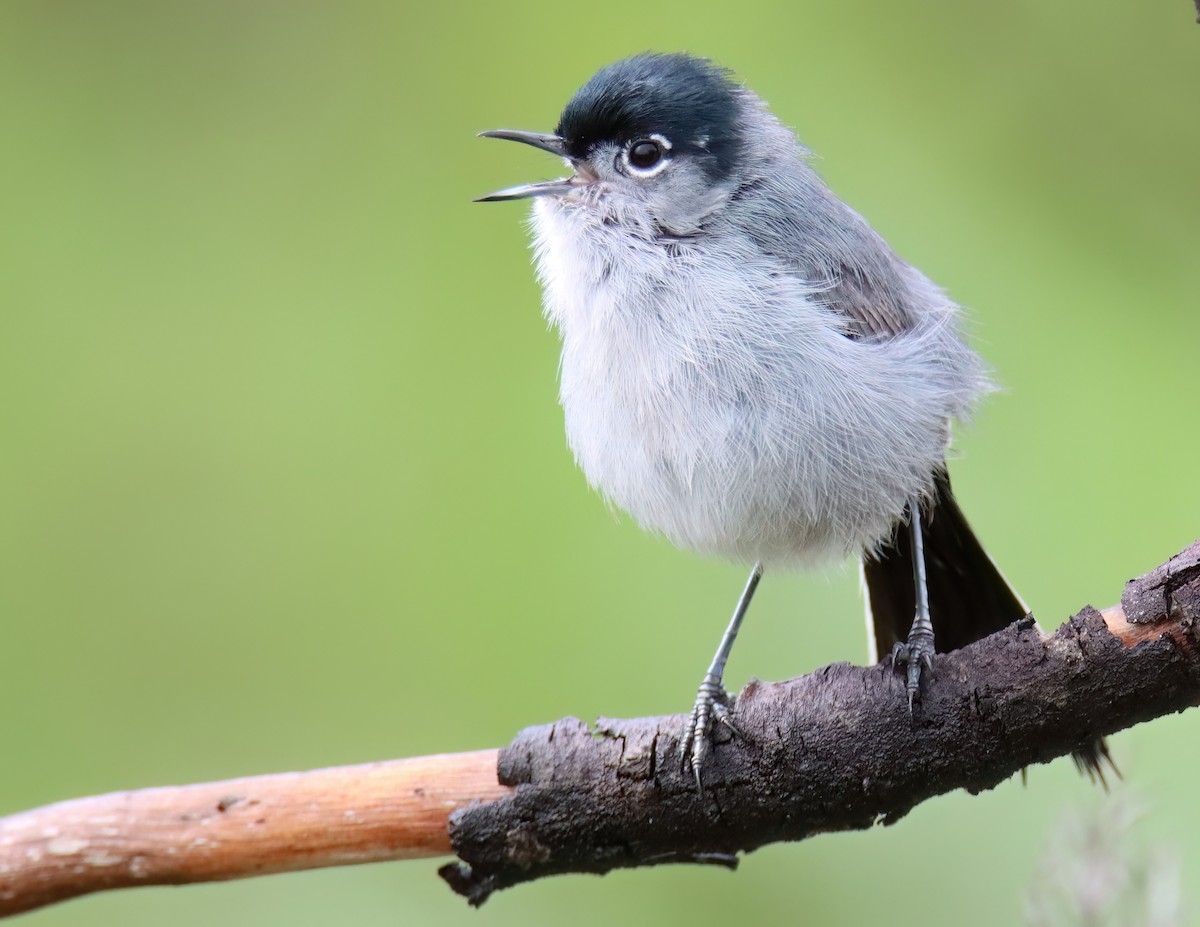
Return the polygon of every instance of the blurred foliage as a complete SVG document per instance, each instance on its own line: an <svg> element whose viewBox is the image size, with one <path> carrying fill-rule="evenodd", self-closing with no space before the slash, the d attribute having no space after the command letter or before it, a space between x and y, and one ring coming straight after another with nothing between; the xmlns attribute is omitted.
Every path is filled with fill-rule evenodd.
<svg viewBox="0 0 1200 927"><path fill-rule="evenodd" d="M502 744L521 726L562 716L630 715L685 710L743 578L740 569L680 553L606 510L571 465L555 400L556 339L541 320L519 207L472 206L472 195L557 171L545 155L472 138L487 127L551 128L567 96L601 64L642 48L694 50L735 68L816 151L829 182L905 255L972 309L976 339L1005 388L959 436L958 493L996 557L1048 626L1085 602L1110 603L1126 580L1200 535L1195 396L1200 335L1199 32L1190 3L775 2L444 5L376 2L7 2L0 9L0 426L0 695L6 710L0 813L100 791ZM230 884L93 897L29 916L32 925L542 923L608 924L618 919L764 923L1013 924L1057 808L1106 804L1063 760L980 797L953 795L919 808L896 826L759 851L734 875L684 868L554 880L499 896L479 915L449 893L426 862L352 868ZM853 569L818 576L769 576L730 669L730 681L784 677L866 653ZM1114 739L1117 760L1151 805L1140 834L1178 847L1186 907L1197 909L1200 809L1171 795L1200 760L1199 714L1149 723Z"/></svg>
<svg viewBox="0 0 1200 927"><path fill-rule="evenodd" d="M1175 850L1161 845L1148 850L1133 832L1140 812L1127 791L1106 804L1101 813L1062 815L1041 856L1038 875L1027 893L1025 904L1026 927L1182 927L1186 922L1180 903L1180 860Z"/></svg>

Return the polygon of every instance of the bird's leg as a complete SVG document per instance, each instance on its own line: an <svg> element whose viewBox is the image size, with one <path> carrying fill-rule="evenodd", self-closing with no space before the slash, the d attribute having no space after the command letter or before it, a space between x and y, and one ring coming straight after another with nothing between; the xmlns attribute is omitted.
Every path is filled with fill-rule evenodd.
<svg viewBox="0 0 1200 927"><path fill-rule="evenodd" d="M913 497L909 502L910 516L909 530L911 539L916 608L916 614L905 643L897 642L893 649L893 664L906 666L906 686L911 714L914 698L919 691L922 669L932 670L932 659L935 652L934 634L929 609L920 504L918 497Z"/></svg>
<svg viewBox="0 0 1200 927"><path fill-rule="evenodd" d="M749 605L763 572L762 564L758 563L753 568L708 670L700 686L692 709L683 731L680 748L684 766L691 764L698 790L702 791L701 778L702 764L711 744L710 738L712 726L718 723L724 724L737 734L738 732L731 718L732 711L731 698L724 688L723 675L727 661Z"/></svg>

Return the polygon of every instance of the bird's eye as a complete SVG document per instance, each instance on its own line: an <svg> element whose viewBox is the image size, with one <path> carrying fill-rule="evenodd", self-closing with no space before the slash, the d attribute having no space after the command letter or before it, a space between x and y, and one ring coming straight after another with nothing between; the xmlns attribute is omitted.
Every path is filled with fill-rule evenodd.
<svg viewBox="0 0 1200 927"><path fill-rule="evenodd" d="M666 166L667 154L672 146L663 136L655 134L648 137L635 140L624 149L622 156L626 166L632 173L645 177L653 176Z"/></svg>
<svg viewBox="0 0 1200 927"><path fill-rule="evenodd" d="M630 148L629 155L630 164L634 167L644 170L652 167L662 158L662 151L659 145L651 140L642 140L637 142Z"/></svg>

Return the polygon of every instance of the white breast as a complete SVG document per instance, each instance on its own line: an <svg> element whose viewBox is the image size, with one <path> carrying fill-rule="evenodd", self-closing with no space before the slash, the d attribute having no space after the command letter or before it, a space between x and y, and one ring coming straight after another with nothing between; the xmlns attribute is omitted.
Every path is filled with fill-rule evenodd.
<svg viewBox="0 0 1200 927"><path fill-rule="evenodd" d="M796 562L842 555L885 536L911 496L925 491L943 457L949 420L962 413L979 388L978 362L956 336L949 318L931 312L929 324L887 344L854 341L842 335L835 313L818 303L819 294L739 240L717 254L699 245L640 242L577 206L539 200L534 215L538 271L545 291L545 312L563 336L560 395L570 447L591 484L648 529L660 531L680 546L745 561Z"/></svg>

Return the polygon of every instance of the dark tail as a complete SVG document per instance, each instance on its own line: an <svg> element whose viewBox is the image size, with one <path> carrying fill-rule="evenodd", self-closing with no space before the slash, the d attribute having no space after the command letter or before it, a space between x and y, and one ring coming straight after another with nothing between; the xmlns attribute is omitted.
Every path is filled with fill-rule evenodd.
<svg viewBox="0 0 1200 927"><path fill-rule="evenodd" d="M948 474L942 469L936 475L932 505L923 506L922 521L930 609L937 652L953 651L995 632L1026 616L1029 612L980 545L952 494ZM915 613L915 599L911 537L904 524L899 524L890 539L863 557L863 573L868 599L868 623L879 658L891 652L895 643L905 641ZM1103 784L1106 765L1116 771L1104 740L1100 739L1074 753L1075 762L1080 769Z"/></svg>

